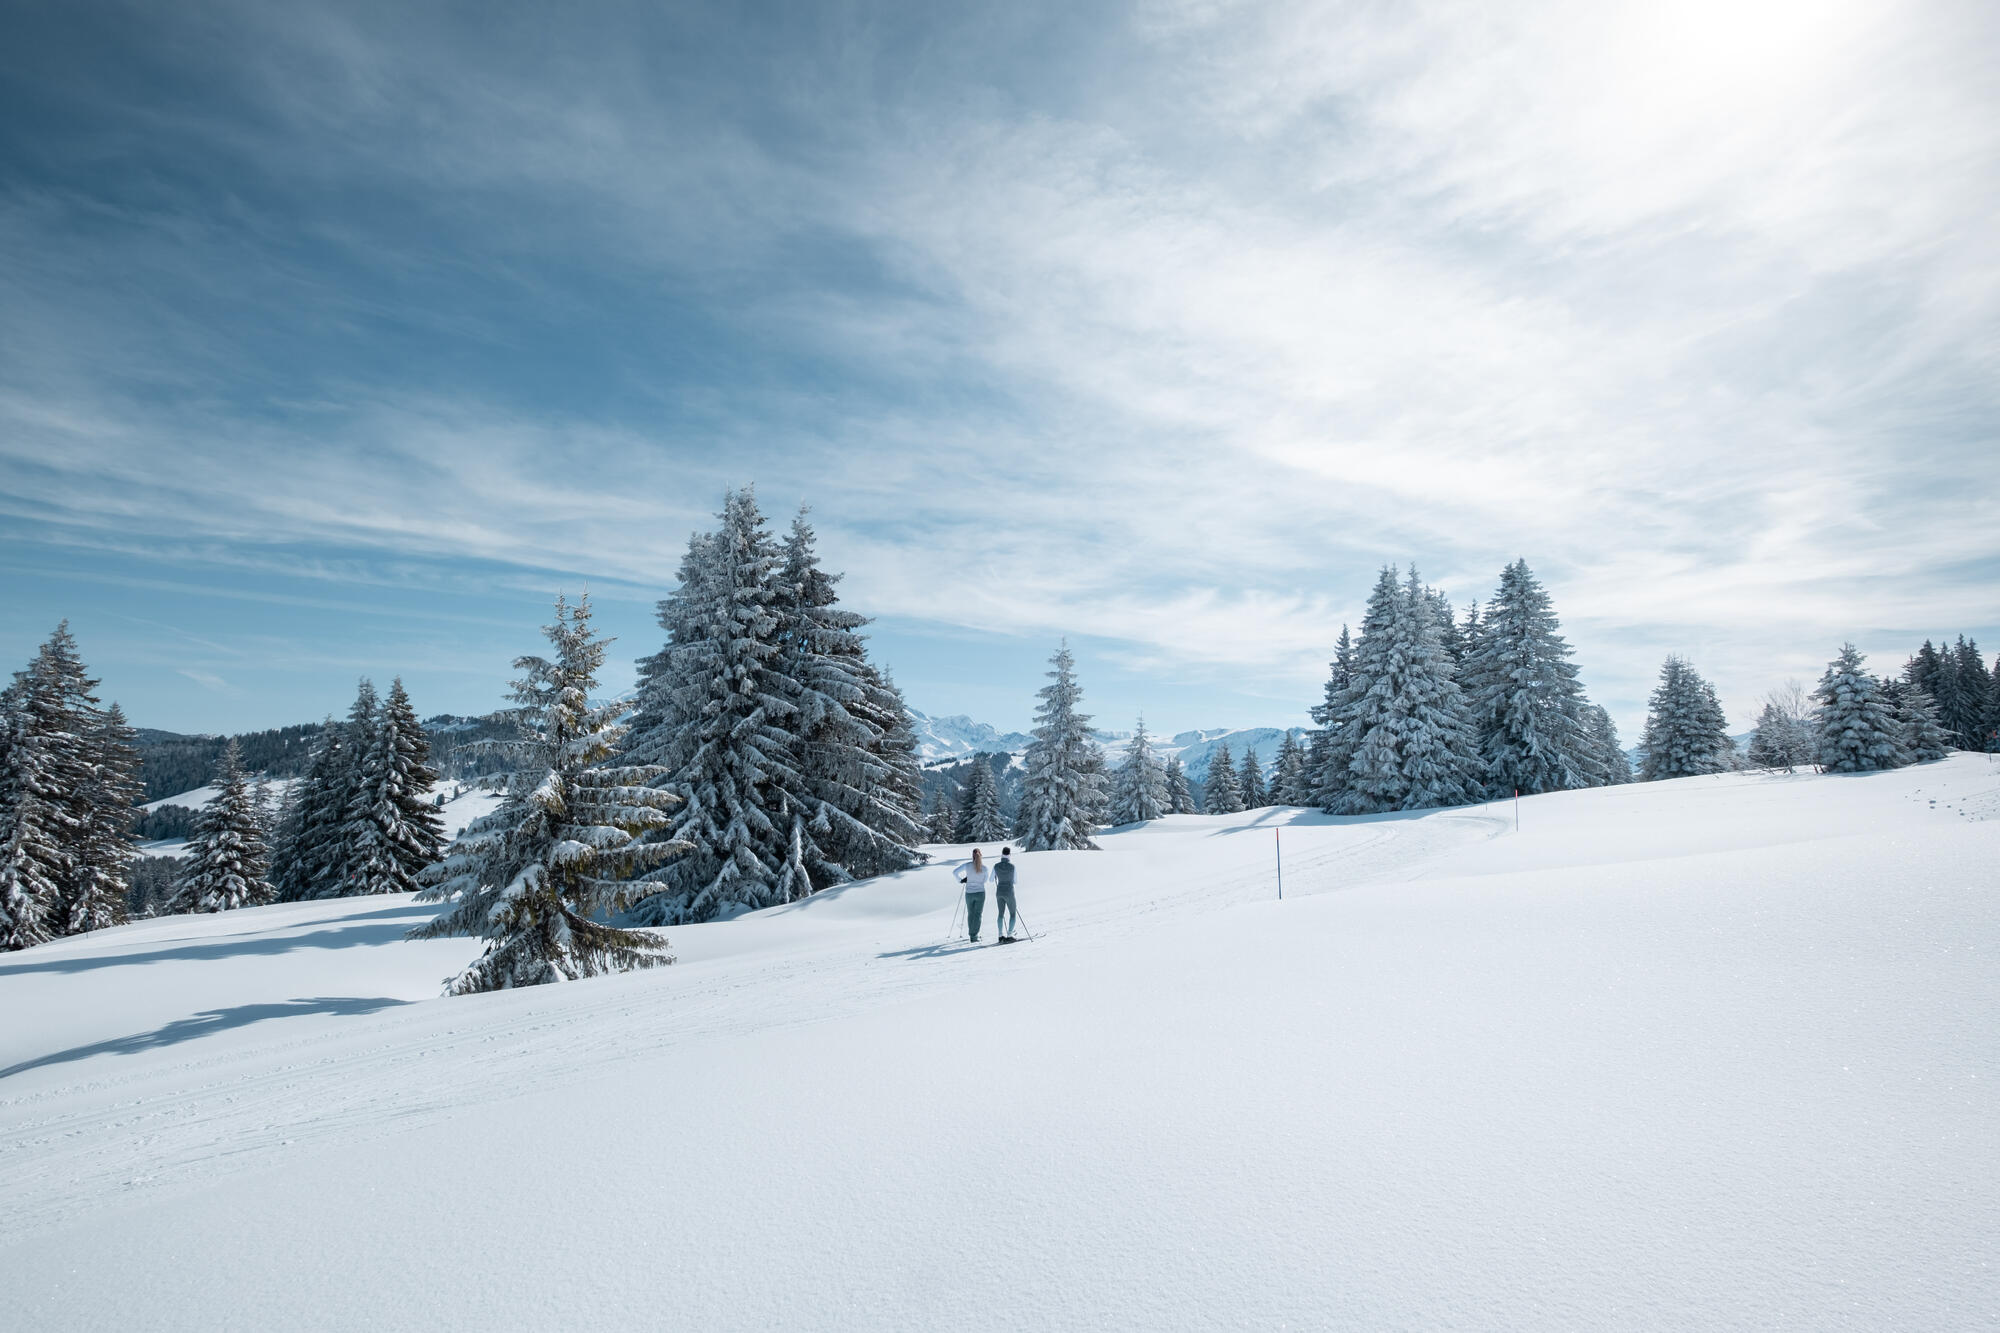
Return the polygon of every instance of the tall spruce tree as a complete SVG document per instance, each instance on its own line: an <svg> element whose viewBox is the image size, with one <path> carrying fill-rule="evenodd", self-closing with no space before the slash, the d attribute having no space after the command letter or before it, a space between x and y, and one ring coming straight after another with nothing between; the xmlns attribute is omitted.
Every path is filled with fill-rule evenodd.
<svg viewBox="0 0 2000 1333"><path fill-rule="evenodd" d="M2000 655L1996 655L1993 669L1988 684L1988 705L1984 725L1984 749L1988 752L2000 752Z"/></svg>
<svg viewBox="0 0 2000 1333"><path fill-rule="evenodd" d="M958 811L954 808L951 798L943 786L939 786L932 793L925 819L925 835L928 842L935 844L948 844L955 841L958 821Z"/></svg>
<svg viewBox="0 0 2000 1333"><path fill-rule="evenodd" d="M914 849L921 836L917 823L918 763L902 696L868 661L861 629L869 619L838 607L837 576L820 568L813 530L801 509L785 542L778 605L783 677L796 692L789 727L798 786L789 795L813 888L909 868L921 859Z"/></svg>
<svg viewBox="0 0 2000 1333"><path fill-rule="evenodd" d="M1908 760L1898 722L1875 677L1864 669L1862 656L1851 643L1845 645L1823 675L1814 694L1820 705L1817 721L1819 763L1831 772L1863 772L1899 767Z"/></svg>
<svg viewBox="0 0 2000 1333"><path fill-rule="evenodd" d="M98 791L95 737L104 718L94 691L98 682L89 677L66 619L39 649L28 670L31 723L42 747L58 812L57 827L56 895L45 907L50 933L70 933L72 921L94 916L97 906L77 901L98 870L85 862L94 820L93 803Z"/></svg>
<svg viewBox="0 0 2000 1333"><path fill-rule="evenodd" d="M341 736L324 789L310 798L315 834L311 841L312 857L304 872L308 883L307 898L329 899L350 894L356 881L356 868L375 851L369 825L357 819L357 811L368 803L369 767L375 753L381 719L381 699L371 679L361 678L347 721L340 728Z"/></svg>
<svg viewBox="0 0 2000 1333"><path fill-rule="evenodd" d="M992 764L993 756L975 753L971 761L971 767L961 801L961 811L954 838L945 840L963 843L980 843L1005 839L1010 832L1002 814L999 789Z"/></svg>
<svg viewBox="0 0 2000 1333"><path fill-rule="evenodd" d="M1141 715L1124 758L1116 771L1110 817L1112 824L1123 825L1153 821L1169 812L1165 766L1155 753Z"/></svg>
<svg viewBox="0 0 2000 1333"><path fill-rule="evenodd" d="M90 772L83 728L86 724L51 647L67 635L66 621L25 670L16 674L5 695L6 737L5 769L0 771L0 919L0 943L13 950L40 943L65 930L77 869L77 846L85 832L75 794Z"/></svg>
<svg viewBox="0 0 2000 1333"><path fill-rule="evenodd" d="M368 752L361 757L342 832L342 861L339 892L348 896L417 891L421 874L442 856L443 820L428 797L439 777L429 762L430 745L399 677L376 710Z"/></svg>
<svg viewBox="0 0 2000 1333"><path fill-rule="evenodd" d="M1089 716L1080 712L1081 690L1074 673L1074 658L1064 641L1051 659L1050 684L1040 690L1033 738L1025 757L1026 772L1018 833L1027 851L1096 849L1089 836L1104 809L1102 754L1088 732Z"/></svg>
<svg viewBox="0 0 2000 1333"><path fill-rule="evenodd" d="M659 785L667 775L661 766L620 762L623 704L591 705L607 642L593 637L587 595L572 609L559 597L554 622L544 629L554 655L517 658L511 715L521 737L506 747L515 766L505 777L506 796L496 810L474 822L454 844L447 858L427 872L423 901L449 901L447 911L409 934L418 939L470 935L487 941L482 956L445 986L454 995L565 981L672 962L664 938L603 923L605 917L627 909L641 890L632 877L688 849L684 842L641 840L666 829L679 798Z"/></svg>
<svg viewBox="0 0 2000 1333"><path fill-rule="evenodd" d="M1607 776L1603 759L1591 742L1584 720L1585 700L1569 645L1562 637L1550 597L1522 558L1504 567L1497 591L1487 605L1476 648L1467 663L1467 687L1489 794L1536 793L1601 785Z"/></svg>
<svg viewBox="0 0 2000 1333"><path fill-rule="evenodd" d="M1204 785L1204 812L1211 815L1239 813L1245 809L1240 780L1230 746L1225 741L1211 756Z"/></svg>
<svg viewBox="0 0 2000 1333"><path fill-rule="evenodd" d="M814 812L796 798L808 786L795 758L802 687L786 673L794 658L783 571L786 558L771 538L751 489L727 494L717 531L691 536L678 589L659 604L659 620L669 639L660 653L643 660L631 755L635 762L661 766L684 799L665 835L692 848L647 877L652 894L639 904L632 919L644 925L669 925L706 921L722 913L795 901L812 892L804 825Z"/></svg>
<svg viewBox="0 0 2000 1333"><path fill-rule="evenodd" d="M1607 710L1600 705L1590 704L1584 708L1583 717L1585 729L1598 762L1603 768L1605 785L1619 785L1633 782L1633 774L1630 760L1620 742L1615 724Z"/></svg>
<svg viewBox="0 0 2000 1333"><path fill-rule="evenodd" d="M226 744L214 782L219 794L202 808L176 878L174 893L165 910L169 913L211 913L270 903L275 895L267 880L266 850L250 787L242 769L239 747L233 738Z"/></svg>
<svg viewBox="0 0 2000 1333"><path fill-rule="evenodd" d="M1945 758L1951 749L1951 738L1942 725L1931 697L1919 687L1897 678L1883 678L1877 683L1897 725L1899 746L1906 762L1919 763Z"/></svg>
<svg viewBox="0 0 2000 1333"><path fill-rule="evenodd" d="M1354 739L1342 723L1341 716L1352 680L1353 645L1348 626L1343 624L1321 702L1311 707L1309 713L1317 728L1309 741L1306 765L1310 789L1304 802L1331 811L1336 808L1346 788L1348 765L1352 758Z"/></svg>
<svg viewBox="0 0 2000 1333"><path fill-rule="evenodd" d="M1682 657L1671 655L1664 661L1659 682L1651 697L1649 712L1641 743L1644 754L1640 779L1649 781L1716 773L1733 768L1733 744L1726 732L1726 716L1711 685Z"/></svg>
<svg viewBox="0 0 2000 1333"><path fill-rule="evenodd" d="M1338 712L1342 735L1337 747L1353 746L1337 811L1352 814L1443 806L1477 801L1483 789L1466 704L1438 635L1437 623L1414 567L1401 586L1393 569L1384 567L1369 601L1361 638L1353 653L1352 676Z"/></svg>
<svg viewBox="0 0 2000 1333"><path fill-rule="evenodd" d="M18 950L48 941L53 933L49 919L59 903L66 866L62 842L67 832L66 815L45 743L35 727L33 685L29 673L22 672L0 694L0 950Z"/></svg>
<svg viewBox="0 0 2000 1333"><path fill-rule="evenodd" d="M75 881L68 905L66 932L75 934L119 924L127 918L134 850L132 839L138 813L136 802L143 793L134 733L117 702L100 712L86 741L90 758L90 774L79 792L81 821L75 852Z"/></svg>
<svg viewBox="0 0 2000 1333"><path fill-rule="evenodd" d="M1245 752L1239 767L1238 782L1244 809L1257 809L1272 804L1260 763L1251 744L1246 744Z"/></svg>
<svg viewBox="0 0 2000 1333"><path fill-rule="evenodd" d="M1283 732L1274 761L1270 797L1272 803L1290 806L1310 805L1311 796L1306 767L1307 751L1295 732L1288 728Z"/></svg>
<svg viewBox="0 0 2000 1333"><path fill-rule="evenodd" d="M1197 813L1197 809L1182 760L1176 755L1168 758L1165 767L1164 779L1168 814L1188 814Z"/></svg>
<svg viewBox="0 0 2000 1333"><path fill-rule="evenodd" d="M323 889L337 884L339 840L345 824L347 802L351 799L349 774L355 761L345 728L328 718L320 731L307 772L289 789L273 843L270 879L279 902L301 901L323 896Z"/></svg>
<svg viewBox="0 0 2000 1333"><path fill-rule="evenodd" d="M1941 720L1953 737L1956 748L1980 752L1987 748L1986 721L1990 707L1991 682L1975 641L1960 635L1952 651L1950 663L1944 665L1953 679L1952 706L1948 711L1941 708Z"/></svg>

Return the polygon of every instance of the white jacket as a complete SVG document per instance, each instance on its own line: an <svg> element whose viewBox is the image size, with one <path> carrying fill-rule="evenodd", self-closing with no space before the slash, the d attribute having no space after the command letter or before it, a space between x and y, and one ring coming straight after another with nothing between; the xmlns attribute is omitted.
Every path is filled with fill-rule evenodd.
<svg viewBox="0 0 2000 1333"><path fill-rule="evenodd" d="M992 876L992 866L975 868L968 862L962 869L959 876L966 893L984 893Z"/></svg>

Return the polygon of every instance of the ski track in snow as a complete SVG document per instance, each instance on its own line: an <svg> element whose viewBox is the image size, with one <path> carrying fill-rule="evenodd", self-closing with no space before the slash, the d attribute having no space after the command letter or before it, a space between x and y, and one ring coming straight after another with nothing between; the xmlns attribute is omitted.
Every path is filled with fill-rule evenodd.
<svg viewBox="0 0 2000 1333"><path fill-rule="evenodd" d="M1012 949L954 949L940 935L956 896L941 892L942 910L899 924L911 938L886 941L878 935L806 957L788 954L747 964L740 956L681 963L622 984L598 982L400 1007L334 1032L240 1044L222 1053L166 1060L130 1076L112 1073L0 1100L0 1168L10 1206L0 1213L0 1246L102 1208L108 1196L155 1197L214 1180L220 1170L252 1167L274 1150L334 1139L351 1141L445 1119L454 1109L581 1077L633 1055L703 1038L823 1022L868 1008L906 1001L995 972L1039 967L1039 952L1098 947L1164 919L1276 896L1276 862L1269 830L1295 812L1278 811L1221 833L1204 823L1168 836L1241 839L1255 861L1168 891L1135 890L1068 908L1036 900L1031 884L1022 885L1026 921L1041 936ZM1304 845L1284 866L1286 896L1307 896L1410 873L1443 851L1502 833L1508 821L1475 809L1293 831L1340 835L1316 850ZM433 1059L468 1042L481 1048L475 1063ZM859 966L871 970L865 984L842 986L836 980ZM954 860L945 860L898 878L939 876ZM752 921L696 929L756 929ZM880 957L885 941L904 957ZM518 1011L496 1019L495 1007Z"/></svg>

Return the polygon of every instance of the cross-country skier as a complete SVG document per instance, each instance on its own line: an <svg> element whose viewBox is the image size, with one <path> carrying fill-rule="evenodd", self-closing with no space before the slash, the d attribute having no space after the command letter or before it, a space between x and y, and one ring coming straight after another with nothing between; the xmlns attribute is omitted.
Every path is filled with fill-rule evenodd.
<svg viewBox="0 0 2000 1333"><path fill-rule="evenodd" d="M1011 861L1011 848L1003 847L999 860L992 872L996 887L996 904L995 921L999 934L999 942L1006 943L1015 942L1013 930L1018 928L1019 917L1014 888L1016 864Z"/></svg>
<svg viewBox="0 0 2000 1333"><path fill-rule="evenodd" d="M985 865L981 849L974 848L969 865L963 867L957 877L965 887L965 904L970 942L977 944L978 940L987 883L992 873Z"/></svg>

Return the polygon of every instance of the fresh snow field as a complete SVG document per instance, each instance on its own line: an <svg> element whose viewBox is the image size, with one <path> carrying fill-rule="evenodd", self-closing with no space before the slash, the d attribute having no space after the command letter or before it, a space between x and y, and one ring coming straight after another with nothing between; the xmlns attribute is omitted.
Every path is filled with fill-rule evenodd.
<svg viewBox="0 0 2000 1333"><path fill-rule="evenodd" d="M940 864L731 921L667 932L682 962L650 973L489 996L436 998L476 942L401 940L432 909L401 898L354 899L148 921L0 957L0 1278L7 1328L285 1328L668 1327L694 1329L1993 1328L2000 1319L2000 766L1963 756L1866 777L1744 774L1544 796L1485 808L1349 820L1285 811L1171 819L1103 836L1104 851L1021 857L1021 904L1043 939L978 950L943 942L957 889ZM1282 826L1286 899L1275 898L1273 828Z"/></svg>

